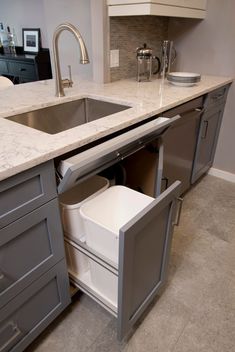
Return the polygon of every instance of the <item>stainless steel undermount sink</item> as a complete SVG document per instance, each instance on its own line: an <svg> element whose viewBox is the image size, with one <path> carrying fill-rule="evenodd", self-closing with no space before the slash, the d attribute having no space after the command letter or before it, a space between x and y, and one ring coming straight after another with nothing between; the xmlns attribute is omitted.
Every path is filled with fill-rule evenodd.
<svg viewBox="0 0 235 352"><path fill-rule="evenodd" d="M130 108L130 106L122 105L110 102L87 98L77 100L73 101L48 107L25 113L5 118L7 119L50 134L55 134L75 127L101 118Z"/></svg>

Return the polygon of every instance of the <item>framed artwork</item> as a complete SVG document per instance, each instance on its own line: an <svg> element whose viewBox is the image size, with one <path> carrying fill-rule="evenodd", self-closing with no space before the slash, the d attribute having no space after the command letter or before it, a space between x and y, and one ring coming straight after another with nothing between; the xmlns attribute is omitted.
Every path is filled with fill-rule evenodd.
<svg viewBox="0 0 235 352"><path fill-rule="evenodd" d="M41 45L41 41L40 28L24 28L22 29L23 41L23 49L25 53L37 53L40 49Z"/></svg>

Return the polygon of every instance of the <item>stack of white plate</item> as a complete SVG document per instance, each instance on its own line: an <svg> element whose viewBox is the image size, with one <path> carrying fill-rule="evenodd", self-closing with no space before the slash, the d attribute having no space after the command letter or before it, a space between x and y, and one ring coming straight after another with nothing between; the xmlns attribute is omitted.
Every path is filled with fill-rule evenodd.
<svg viewBox="0 0 235 352"><path fill-rule="evenodd" d="M178 86L185 86L187 87L195 85L195 84L201 80L201 75L197 73L181 72L172 72L167 74L167 80L172 84Z"/></svg>

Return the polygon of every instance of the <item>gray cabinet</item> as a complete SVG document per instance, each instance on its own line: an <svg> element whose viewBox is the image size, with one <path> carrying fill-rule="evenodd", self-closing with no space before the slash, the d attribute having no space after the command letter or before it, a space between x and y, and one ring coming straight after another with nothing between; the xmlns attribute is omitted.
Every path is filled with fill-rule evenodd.
<svg viewBox="0 0 235 352"><path fill-rule="evenodd" d="M55 317L69 304L70 300L67 270L64 258L63 234L60 221L53 162L46 163L5 180L0 183L0 200L1 204L0 217L0 345L0 351L22 351L48 324Z"/></svg>
<svg viewBox="0 0 235 352"><path fill-rule="evenodd" d="M204 112L202 116L196 148L192 174L191 183L193 183L201 176L208 171L211 166L212 166L216 149L219 133L221 125L226 98L229 86L225 86L207 95L204 106Z"/></svg>
<svg viewBox="0 0 235 352"><path fill-rule="evenodd" d="M164 151L163 176L163 187L167 187L177 180L182 181L182 193L189 189L191 184L191 177L195 150L198 136L203 103L203 97L200 97L180 106L163 113L163 116L172 118L176 114L180 115L182 118L172 125L170 129L167 130L163 137Z"/></svg>

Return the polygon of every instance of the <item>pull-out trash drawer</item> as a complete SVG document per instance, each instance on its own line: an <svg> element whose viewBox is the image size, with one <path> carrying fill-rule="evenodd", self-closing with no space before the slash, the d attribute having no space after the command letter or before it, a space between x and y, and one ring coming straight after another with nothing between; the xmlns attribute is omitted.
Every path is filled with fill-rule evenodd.
<svg viewBox="0 0 235 352"><path fill-rule="evenodd" d="M122 186L113 186L83 204L80 209L80 214L84 222L84 233L85 241L78 238L65 237L65 244L70 277L72 283L89 295L118 318L118 339L122 340L127 334L152 300L158 293L166 279L175 217L178 217L177 206L177 200L180 194L181 183L177 181L164 192L154 198ZM129 156L142 148L152 140L156 140L178 117L172 119L162 118L157 119L64 161L60 165L61 182L58 187L58 192L62 193L87 178ZM161 169L155 182L161 183ZM162 156L157 166L161 168ZM101 217L97 219L97 213L101 213ZM161 185L157 185L156 189L160 189ZM118 191L112 192L115 187Z"/></svg>

